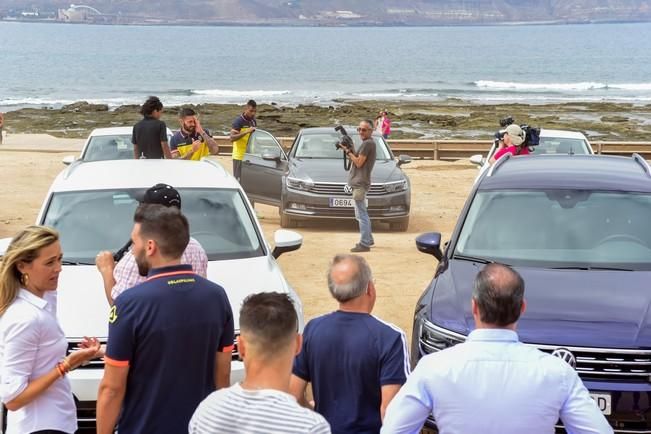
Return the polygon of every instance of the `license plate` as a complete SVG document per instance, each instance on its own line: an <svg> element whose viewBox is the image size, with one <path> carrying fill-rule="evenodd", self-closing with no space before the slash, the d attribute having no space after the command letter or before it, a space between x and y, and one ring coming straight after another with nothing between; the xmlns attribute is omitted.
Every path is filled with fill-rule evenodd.
<svg viewBox="0 0 651 434"><path fill-rule="evenodd" d="M353 200L350 198L330 198L329 201L329 206L332 207L340 207L351 208L355 205L353 205Z"/></svg>
<svg viewBox="0 0 651 434"><path fill-rule="evenodd" d="M611 415L612 411L611 404L611 395L607 393L590 393L591 398L595 401L601 412L605 415Z"/></svg>

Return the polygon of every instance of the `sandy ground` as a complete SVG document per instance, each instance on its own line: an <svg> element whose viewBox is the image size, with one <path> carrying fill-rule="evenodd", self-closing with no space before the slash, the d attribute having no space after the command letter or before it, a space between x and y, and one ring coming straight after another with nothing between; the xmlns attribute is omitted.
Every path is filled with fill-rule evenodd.
<svg viewBox="0 0 651 434"><path fill-rule="evenodd" d="M417 299L432 278L436 262L434 258L417 252L414 240L421 232L442 231L444 240L448 239L478 170L463 160L455 163L417 160L403 167L412 181L412 212L409 230L403 233L390 232L387 225L375 225L374 232L376 245L370 253L364 254L373 269L378 295L374 314L397 325L411 335L413 311ZM4 188L0 190L0 238L10 237L23 227L34 222L43 200L53 179L63 168L61 158L72 153L47 153L26 151L33 137L24 135L21 140L15 139L12 148L23 147L21 151L8 151L9 146L0 145L0 183ZM304 224L297 229L304 237L304 244L300 250L283 255L279 260L284 273L303 301L306 320L336 308L336 303L331 299L326 284L326 271L330 260L335 254L348 251L357 241L359 236L356 222L326 222L317 221ZM272 243L274 231L280 228L277 208L261 205L256 205L266 237ZM62 149L77 148L78 142L64 143L53 139ZM219 161L227 168L231 167L229 157L218 157Z"/></svg>

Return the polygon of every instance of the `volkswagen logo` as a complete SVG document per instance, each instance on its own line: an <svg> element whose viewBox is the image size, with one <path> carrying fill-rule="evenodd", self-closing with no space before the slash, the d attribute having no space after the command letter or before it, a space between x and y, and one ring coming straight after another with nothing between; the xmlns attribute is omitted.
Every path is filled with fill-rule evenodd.
<svg viewBox="0 0 651 434"><path fill-rule="evenodd" d="M352 194L353 190L353 189L350 185L346 184L344 187L344 193L348 194Z"/></svg>
<svg viewBox="0 0 651 434"><path fill-rule="evenodd" d="M577 362L575 357L568 349L562 348L558 348L552 352L552 356L558 357L569 365L574 369L576 368Z"/></svg>

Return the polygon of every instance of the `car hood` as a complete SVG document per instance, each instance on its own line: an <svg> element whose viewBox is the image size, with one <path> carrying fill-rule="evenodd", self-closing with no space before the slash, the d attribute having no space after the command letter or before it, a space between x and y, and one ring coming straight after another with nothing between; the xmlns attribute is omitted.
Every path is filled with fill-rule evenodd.
<svg viewBox="0 0 651 434"><path fill-rule="evenodd" d="M517 330L521 340L528 343L570 346L583 346L621 348L651 347L651 293L648 289L651 273L646 271L554 270L536 268L514 267L522 276L526 284L525 295L527 309L518 322ZM430 312L432 321L441 326L467 334L474 326L470 305L474 277L483 265L470 262L451 260L447 271L439 276L433 295Z"/></svg>
<svg viewBox="0 0 651 434"><path fill-rule="evenodd" d="M289 176L305 179L309 178L315 182L331 182L344 183L348 181L348 172L345 171L343 165L343 159L303 159L295 158L290 161ZM378 160L375 164L371 176L371 183L382 183L402 180L406 177L394 160Z"/></svg>
<svg viewBox="0 0 651 434"><path fill-rule="evenodd" d="M77 265L79 266L64 266L59 279L57 309L58 319L68 339L86 336L106 337L108 333L108 318L109 306L104 295L102 279L95 266ZM286 292L290 290L276 262L268 256L224 261L211 261L208 265L208 279L223 286L227 293L233 311L235 328L239 330L239 311L243 300L249 294L266 291ZM298 310L302 325L302 308L299 302Z"/></svg>

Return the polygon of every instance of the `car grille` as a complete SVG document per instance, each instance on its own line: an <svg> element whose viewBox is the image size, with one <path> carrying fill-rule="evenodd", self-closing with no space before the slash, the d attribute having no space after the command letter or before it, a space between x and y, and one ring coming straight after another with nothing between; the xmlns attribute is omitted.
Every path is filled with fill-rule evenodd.
<svg viewBox="0 0 651 434"><path fill-rule="evenodd" d="M342 183L315 183L313 187L310 191L311 193L327 195L352 195L352 193L347 193L343 190L346 184ZM387 192L383 184L372 184L369 190L368 194L369 196L386 194Z"/></svg>
<svg viewBox="0 0 651 434"><path fill-rule="evenodd" d="M582 379L607 380L646 382L651 381L651 350L604 349L581 347L563 347L543 345L533 345L541 350L550 354L559 347L571 352L576 359L576 370Z"/></svg>

